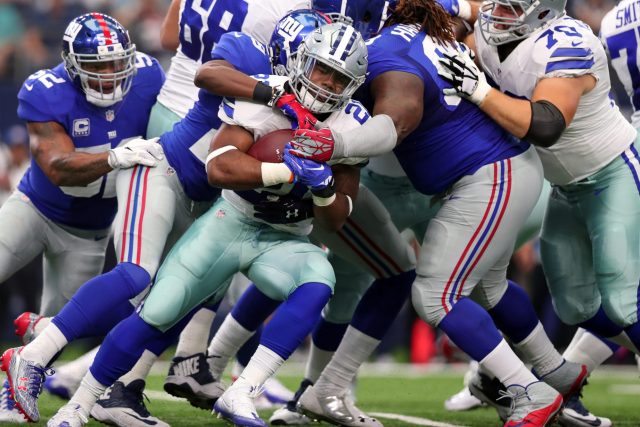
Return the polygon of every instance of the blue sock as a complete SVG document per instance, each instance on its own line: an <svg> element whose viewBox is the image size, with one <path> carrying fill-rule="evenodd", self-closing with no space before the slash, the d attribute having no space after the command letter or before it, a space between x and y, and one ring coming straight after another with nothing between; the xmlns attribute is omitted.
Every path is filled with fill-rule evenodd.
<svg viewBox="0 0 640 427"><path fill-rule="evenodd" d="M345 333L348 326L348 323L333 323L321 318L316 325L312 333L312 339L315 346L322 350L334 352L336 351Z"/></svg>
<svg viewBox="0 0 640 427"><path fill-rule="evenodd" d="M416 276L415 269L389 278L381 279L377 279L366 292L359 303L354 314L351 325L368 336L381 340L391 325L404 304L407 300Z"/></svg>
<svg viewBox="0 0 640 427"><path fill-rule="evenodd" d="M601 305L595 315L591 318L579 324L579 326L600 336L607 337L614 337L623 332L623 328L613 322L606 314Z"/></svg>
<svg viewBox="0 0 640 427"><path fill-rule="evenodd" d="M261 324L256 331L249 339L239 350L236 355L237 361L243 366L247 366L251 358L255 352L260 342L263 327Z"/></svg>
<svg viewBox="0 0 640 427"><path fill-rule="evenodd" d="M130 314L134 310L128 300L134 297L144 290L150 282L150 276L142 267L129 263L121 263L109 272L98 276L85 283L74 295L71 299L52 320L69 341L84 337L95 336L102 336L121 320Z"/></svg>
<svg viewBox="0 0 640 427"><path fill-rule="evenodd" d="M528 296L522 287L509 280L507 290L497 305L488 311L498 329L504 333L512 342L519 343L529 336L538 324L539 320L531 302Z"/></svg>
<svg viewBox="0 0 640 427"><path fill-rule="evenodd" d="M176 341L180 333L199 308L197 307L184 317L175 325L164 333L158 329L146 323L136 311L113 328L106 337L102 344L90 369L95 379L102 384L108 386L112 384L123 375L131 370L146 348L158 356Z"/></svg>
<svg viewBox="0 0 640 427"><path fill-rule="evenodd" d="M235 305L230 313L237 322L246 329L250 331L255 331L273 312L281 302L270 298L263 293L252 283L245 291Z"/></svg>
<svg viewBox="0 0 640 427"><path fill-rule="evenodd" d="M325 284L310 282L298 287L278 309L271 320L265 327L262 335L261 344L267 347L286 360L310 332L317 322L323 308L331 297L331 288Z"/></svg>
<svg viewBox="0 0 640 427"><path fill-rule="evenodd" d="M502 338L491 318L487 312L478 304L468 298L462 298L456 302L451 311L443 318L438 327L445 332L454 343L474 360L479 361L483 359L501 342Z"/></svg>

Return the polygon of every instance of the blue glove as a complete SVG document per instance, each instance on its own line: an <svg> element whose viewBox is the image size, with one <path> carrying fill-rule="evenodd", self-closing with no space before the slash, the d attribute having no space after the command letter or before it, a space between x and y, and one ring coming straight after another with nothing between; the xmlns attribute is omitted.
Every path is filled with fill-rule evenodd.
<svg viewBox="0 0 640 427"><path fill-rule="evenodd" d="M329 197L335 193L334 186L334 182L331 167L325 163L321 163L311 160L298 157L289 153L290 145L286 145L284 152L283 161L292 172L294 176L294 182L298 182L308 187L314 195L321 197Z"/></svg>
<svg viewBox="0 0 640 427"><path fill-rule="evenodd" d="M459 15L460 8L459 1L457 0L436 0L436 2L440 4L445 10L448 13L452 16L455 17Z"/></svg>

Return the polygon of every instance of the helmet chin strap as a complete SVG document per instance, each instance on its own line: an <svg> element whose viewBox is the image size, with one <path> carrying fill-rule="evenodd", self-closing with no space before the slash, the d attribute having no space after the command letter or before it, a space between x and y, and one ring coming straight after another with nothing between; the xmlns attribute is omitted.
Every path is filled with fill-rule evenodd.
<svg viewBox="0 0 640 427"><path fill-rule="evenodd" d="M110 98L105 99L102 93L86 86L85 90L86 100L90 103L99 107L108 107L120 102L123 98L122 90L121 86L117 86L112 94L109 94Z"/></svg>

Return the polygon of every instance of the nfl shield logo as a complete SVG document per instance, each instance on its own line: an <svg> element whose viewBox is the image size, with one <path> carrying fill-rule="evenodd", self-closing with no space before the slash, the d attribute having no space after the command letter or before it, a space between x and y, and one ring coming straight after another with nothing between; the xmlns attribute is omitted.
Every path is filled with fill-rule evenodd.
<svg viewBox="0 0 640 427"><path fill-rule="evenodd" d="M105 112L105 117L108 122L112 122L115 118L115 114L114 110L110 109Z"/></svg>

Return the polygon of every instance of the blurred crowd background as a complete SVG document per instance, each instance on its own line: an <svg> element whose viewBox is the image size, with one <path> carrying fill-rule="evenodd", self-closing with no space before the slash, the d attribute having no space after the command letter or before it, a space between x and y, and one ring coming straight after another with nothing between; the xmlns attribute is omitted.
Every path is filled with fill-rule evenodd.
<svg viewBox="0 0 640 427"><path fill-rule="evenodd" d="M171 0L0 0L0 205L17 185L29 162L28 136L24 124L17 118L17 94L23 82L31 73L44 68L51 68L59 64L63 32L71 19L86 12L97 11L111 14L126 27L139 50L156 57L166 69L173 52L163 51L160 42L160 27ZM416 317L408 303L378 351L377 358L416 363L427 363L433 360L462 361L465 357L447 342L446 337L440 336ZM548 334L559 348L565 348L575 330L561 324L553 312L539 260L537 244L534 240L515 253L509 275L528 290ZM41 259L40 257L0 286L0 342L13 343L16 339L13 333L12 320L23 311L38 311L42 279ZM568 0L567 10L569 14L587 23L597 35L603 16L617 3L612 0ZM628 117L631 108L628 98L616 77L612 76L613 89L612 96ZM616 354L612 363L629 363L633 358L625 352ZM111 269L115 261L112 246L105 269Z"/></svg>

